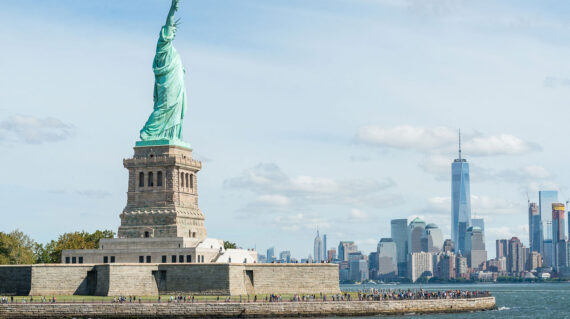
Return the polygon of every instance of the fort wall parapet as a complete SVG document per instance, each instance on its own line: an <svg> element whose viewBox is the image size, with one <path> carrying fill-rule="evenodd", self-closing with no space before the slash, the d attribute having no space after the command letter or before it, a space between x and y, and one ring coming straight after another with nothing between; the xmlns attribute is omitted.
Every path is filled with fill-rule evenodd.
<svg viewBox="0 0 570 319"><path fill-rule="evenodd" d="M125 295L154 296L160 294L226 295L285 294L335 294L340 292L338 282L338 264L288 264L196 263L182 264L176 263L154 264L123 264L113 263L111 264L60 264L13 266L0 266L0 295L45 295L88 295L111 296Z"/></svg>

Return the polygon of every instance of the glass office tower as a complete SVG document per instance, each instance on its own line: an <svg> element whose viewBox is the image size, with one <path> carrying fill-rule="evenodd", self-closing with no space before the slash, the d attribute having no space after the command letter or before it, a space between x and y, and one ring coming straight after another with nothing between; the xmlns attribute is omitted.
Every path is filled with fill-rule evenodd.
<svg viewBox="0 0 570 319"><path fill-rule="evenodd" d="M470 184L469 165L466 160L461 157L461 140L459 137L459 158L454 160L452 164L452 191L451 230L453 243L456 251L464 253L465 251L465 243L467 230L471 225L471 212L470 189Z"/></svg>
<svg viewBox="0 0 570 319"><path fill-rule="evenodd" d="M552 234L546 226L547 224L551 225L552 219L552 204L558 202L558 191L539 191L539 210L541 217L544 232L543 239L552 239Z"/></svg>
<svg viewBox="0 0 570 319"><path fill-rule="evenodd" d="M477 227L481 228L481 229L483 233L485 232L484 219L482 218L474 218L471 220L471 224L473 227Z"/></svg>
<svg viewBox="0 0 570 319"><path fill-rule="evenodd" d="M378 244L377 248L378 258L378 278L382 279L387 278L393 278L398 276L398 271L397 267L398 261L398 257L397 248L396 244L392 238L382 238Z"/></svg>
<svg viewBox="0 0 570 319"><path fill-rule="evenodd" d="M417 217L411 221L408 227L408 254L420 252L422 251L422 238L425 230L426 224L423 220Z"/></svg>
<svg viewBox="0 0 570 319"><path fill-rule="evenodd" d="M396 245L397 259L398 275L402 277L406 276L407 265L408 235L408 223L407 219L392 219L391 222L391 237Z"/></svg>
<svg viewBox="0 0 570 319"><path fill-rule="evenodd" d="M528 213L529 221L529 244L531 251L541 252L543 245L543 231L540 213L537 203L529 203L529 209Z"/></svg>

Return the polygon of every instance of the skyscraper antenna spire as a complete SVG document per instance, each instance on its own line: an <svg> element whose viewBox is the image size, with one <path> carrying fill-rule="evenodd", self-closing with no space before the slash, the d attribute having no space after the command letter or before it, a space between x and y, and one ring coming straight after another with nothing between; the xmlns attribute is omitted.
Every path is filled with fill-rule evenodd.
<svg viewBox="0 0 570 319"><path fill-rule="evenodd" d="M459 128L459 158L460 162L462 158L461 155L461 132Z"/></svg>

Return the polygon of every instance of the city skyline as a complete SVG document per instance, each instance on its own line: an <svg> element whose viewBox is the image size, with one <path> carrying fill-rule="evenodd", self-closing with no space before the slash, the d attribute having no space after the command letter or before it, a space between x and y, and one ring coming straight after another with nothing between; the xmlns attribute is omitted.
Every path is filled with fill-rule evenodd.
<svg viewBox="0 0 570 319"><path fill-rule="evenodd" d="M561 203L556 202L558 191L539 191L539 202L544 211L546 211L547 200L551 208L551 219L547 223L553 238L545 238L552 245L546 248L543 246L533 251L533 243L529 242L527 248L517 236L512 236L508 239L496 239L495 258L491 257L486 247L485 236L485 218L475 218L470 220L471 226L465 230L465 247L463 255L467 257L469 268L477 268L482 263L488 261L498 261L500 257L504 257L507 249L506 243L515 239L525 249L523 261L527 262L526 258L532 258L531 252L538 252L545 266L557 268L557 265L561 263L565 266L568 246L558 247L558 241L567 246L570 239L570 219L568 223L568 234L566 230L566 217L570 208ZM454 248L453 240L449 238L444 239L440 229L435 223L426 224L420 217L416 217L408 223L407 219L391 219L391 237L380 239L377 246L377 251L370 251L370 259L375 254L381 255L380 250L383 241L388 240L394 245L394 254L393 261L399 270L401 276L406 277L398 266L405 259L405 255L421 252L429 252L433 254L447 251L446 246L449 240L452 252L458 253L462 251ZM538 234L534 235L536 241L540 243L544 241L542 232L543 226L538 204L528 201L528 212L529 238L532 238L538 227ZM331 262L335 259L325 259L317 258L317 251L323 256L327 256L326 246L322 247L322 241L317 227L317 235L314 240L314 255L309 255L307 259L301 259L305 262ZM358 250L353 241L341 241L339 243L339 252L344 252L345 242L355 247L349 252L357 252L362 255L367 255L367 251ZM505 246L499 252L499 242L504 242ZM335 262L346 260L346 258L339 256ZM472 262L473 250L476 257L477 262ZM378 267L378 265L370 264L370 267ZM322 238L326 239L328 235L324 234ZM565 252L560 257L560 250ZM558 259L564 257L564 262Z"/></svg>
<svg viewBox="0 0 570 319"><path fill-rule="evenodd" d="M490 257L494 255L495 239L516 237L528 244L527 192L536 203L539 190L558 190L561 203L568 197L563 115L542 120L546 114L562 114L570 97L566 42L570 41L565 26L570 7L553 8L533 4L514 6L512 2L497 4L489 1L427 7L383 1L332 1L327 9L301 1L267 3L259 1L205 3L183 2L180 10L183 31L177 40L188 72L189 109L184 134L204 166L200 174L200 206L204 210L209 234L261 252L272 245L300 257L309 255L317 224L333 248L340 240L354 240L362 251L374 251L379 240L390 236L390 219L420 217L427 221L436 221L446 239L451 237L449 166L456 152L456 129L462 128L464 155L470 161L472 216L485 217L485 238ZM121 160L128 157L139 130L152 106L152 52L156 43L157 11L165 11L157 1L129 2L23 1L5 3L0 13L1 39L21 50L0 52L11 80L3 79L0 97L0 144L14 153L2 161L10 167L0 185L3 196L3 231L18 229L45 243L62 233L76 230L117 229L120 222L116 215L124 208L126 175ZM137 113L132 120L108 122L108 111L123 119ZM21 82L35 94L26 94ZM214 21L228 21L223 28Z"/></svg>

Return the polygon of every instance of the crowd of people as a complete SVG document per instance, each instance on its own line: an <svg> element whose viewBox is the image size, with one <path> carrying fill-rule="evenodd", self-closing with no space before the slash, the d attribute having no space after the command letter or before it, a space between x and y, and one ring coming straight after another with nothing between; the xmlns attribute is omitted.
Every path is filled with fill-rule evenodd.
<svg viewBox="0 0 570 319"><path fill-rule="evenodd" d="M21 302L22 303L35 303L33 302L40 303L54 303L57 301L56 300L55 296L54 296L47 298L43 296L40 296L38 302L38 296L34 301L34 296L30 296L28 297L22 297ZM15 303L14 296L7 297L9 296L2 296L4 297L0 297L0 304L2 304Z"/></svg>
<svg viewBox="0 0 570 319"><path fill-rule="evenodd" d="M489 291L481 291L477 290L473 291L457 290L429 291L422 289L411 290L411 289L403 290L405 289L392 289L386 290L376 289L372 289L372 291L366 293L359 291L358 294L358 300L363 301L368 300L372 301L389 300L411 300L434 299L464 299L482 297L486 297L491 295Z"/></svg>
<svg viewBox="0 0 570 319"><path fill-rule="evenodd" d="M124 303L128 302L131 303L136 302L141 303L141 298L136 296L129 296L128 298L125 296L120 296L118 297L113 297L113 303Z"/></svg>
<svg viewBox="0 0 570 319"><path fill-rule="evenodd" d="M323 294L306 294L301 295L297 294L285 297L275 294L266 295L259 299L257 295L244 297L240 296L238 301L226 295L222 301L220 296L216 297L216 302L281 302L285 301L292 302L303 302L326 301L340 302L343 301L376 301L399 300L451 299L465 299L481 297L486 297L491 295L489 291L446 290L436 291L420 289L370 289L366 291L351 292L353 293L345 292L331 295ZM198 301L194 296L187 296L180 295L176 296L171 296L167 299L166 303L193 303ZM55 295L50 298L40 297L34 301L34 296L22 297L21 303L56 303ZM119 296L112 299L112 303L142 303L141 297L133 296ZM0 304L15 303L14 296L8 297L0 297ZM147 300L144 302L154 302L163 303L162 296L158 296L155 300ZM200 302L213 302L209 298Z"/></svg>

